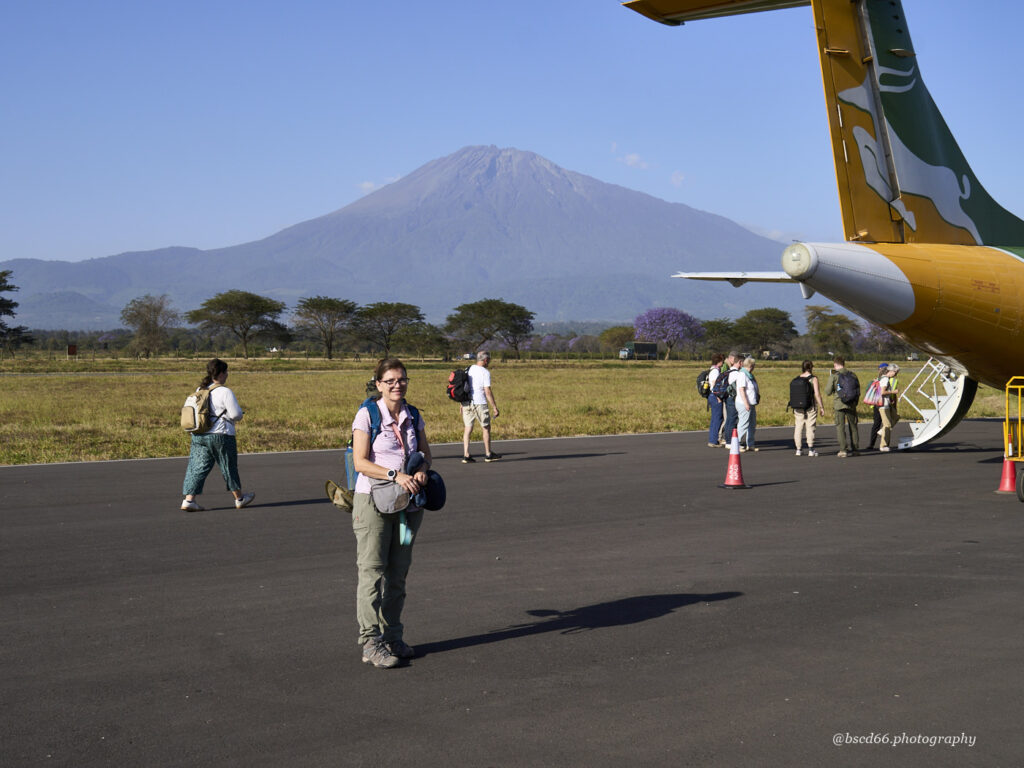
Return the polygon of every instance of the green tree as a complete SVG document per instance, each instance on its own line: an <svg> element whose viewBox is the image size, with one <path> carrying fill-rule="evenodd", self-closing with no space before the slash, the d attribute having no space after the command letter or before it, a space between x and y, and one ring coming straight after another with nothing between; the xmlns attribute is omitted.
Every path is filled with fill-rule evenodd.
<svg viewBox="0 0 1024 768"><path fill-rule="evenodd" d="M845 315L833 313L829 308L821 305L809 305L804 309L807 322L808 334L817 345L819 350L833 355L838 354L848 355L853 347L853 341L854 335L860 332L861 328L857 322Z"/></svg>
<svg viewBox="0 0 1024 768"><path fill-rule="evenodd" d="M147 294L131 301L122 309L120 317L125 326L132 329L134 333L133 345L147 358L166 344L170 329L177 327L180 322L180 315L173 307L169 298L166 294L157 297Z"/></svg>
<svg viewBox="0 0 1024 768"><path fill-rule="evenodd" d="M739 345L747 347L755 354L767 349L786 349L791 341L797 337L798 333L788 313L778 308L762 308L749 311L734 323L733 330L736 341Z"/></svg>
<svg viewBox="0 0 1024 768"><path fill-rule="evenodd" d="M332 359L334 347L337 341L352 329L358 306L352 301L321 296L300 299L293 316L293 325L300 331L319 336L324 346L327 359Z"/></svg>
<svg viewBox="0 0 1024 768"><path fill-rule="evenodd" d="M634 340L636 329L632 326L625 325L621 326L616 326L606 329L599 334L598 338L603 348L614 353L625 346L627 342Z"/></svg>
<svg viewBox="0 0 1024 768"><path fill-rule="evenodd" d="M533 332L533 323L534 313L520 305L497 299L484 299L479 301L458 306L453 313L446 318L445 330L452 336L468 345L474 350L478 350L492 340L500 340L515 351L516 357L520 357L520 347Z"/></svg>
<svg viewBox="0 0 1024 768"><path fill-rule="evenodd" d="M734 321L725 318L703 321L705 332L703 347L707 357L716 352L726 355L737 344Z"/></svg>
<svg viewBox="0 0 1024 768"><path fill-rule="evenodd" d="M259 336L268 335L278 337L287 330L278 320L286 305L270 298L239 290L231 290L217 295L204 302L199 309L189 311L185 316L190 323L197 324L206 332L213 334L223 330L232 333L242 344L245 359L249 357L249 345Z"/></svg>
<svg viewBox="0 0 1024 768"><path fill-rule="evenodd" d="M23 326L10 327L1 319L5 316L13 318L16 314L14 310L18 307L18 302L0 296L0 347L13 356L16 349L24 345L32 343L33 339L27 332L27 327ZM10 283L8 278L12 275L12 270L2 270L0 274L0 293L18 291L19 287Z"/></svg>
<svg viewBox="0 0 1024 768"><path fill-rule="evenodd" d="M421 359L430 354L444 355L448 353L450 342L441 329L430 323L423 322L409 325L399 330L396 334L394 340L395 345L401 349L413 352Z"/></svg>
<svg viewBox="0 0 1024 768"><path fill-rule="evenodd" d="M403 303L376 302L358 309L355 320L355 331L360 338L382 349L384 357L389 357L396 334L406 328L425 321L420 309L414 305Z"/></svg>

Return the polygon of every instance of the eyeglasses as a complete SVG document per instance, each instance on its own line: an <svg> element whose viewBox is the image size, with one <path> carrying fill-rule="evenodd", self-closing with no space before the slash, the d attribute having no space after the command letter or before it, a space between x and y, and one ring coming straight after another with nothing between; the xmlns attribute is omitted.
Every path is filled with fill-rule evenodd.
<svg viewBox="0 0 1024 768"><path fill-rule="evenodd" d="M389 388L397 386L407 386L409 379L406 377L402 377L400 378L379 380L381 384Z"/></svg>

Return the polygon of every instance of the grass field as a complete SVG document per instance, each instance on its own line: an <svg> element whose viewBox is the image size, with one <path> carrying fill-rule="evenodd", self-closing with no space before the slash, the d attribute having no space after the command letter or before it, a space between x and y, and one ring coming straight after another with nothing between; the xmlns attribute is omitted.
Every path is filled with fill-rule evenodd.
<svg viewBox="0 0 1024 768"><path fill-rule="evenodd" d="M138 360L6 361L0 364L0 465L188 455L189 438L178 426L181 403L201 378L202 362L170 359ZM492 363L493 388L501 413L492 430L495 439L695 430L707 426L706 405L696 394L695 378L706 363L665 361L497 362ZM356 407L362 399L373 362L270 359L262 360L230 360L230 385L247 414L238 428L239 451L251 452L337 448L344 445ZM408 400L420 408L432 443L461 441L462 429L458 406L444 396L444 386L453 363L407 361L410 378ZM790 380L798 371L798 362L765 362L755 370L763 397L757 416L760 426L790 424L793 416L786 409ZM970 416L1003 416L1004 401L1002 392L982 387ZM877 371L875 362L851 363L864 388ZM824 382L831 365L820 361L816 367ZM916 370L908 367L901 371L901 381L909 382ZM826 402L827 420L831 420L831 403ZM871 411L862 405L862 419Z"/></svg>

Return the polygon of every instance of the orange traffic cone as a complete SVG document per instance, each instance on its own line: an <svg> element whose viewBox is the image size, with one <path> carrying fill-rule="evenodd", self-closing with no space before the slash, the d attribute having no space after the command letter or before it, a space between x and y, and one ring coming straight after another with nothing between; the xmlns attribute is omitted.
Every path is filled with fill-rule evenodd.
<svg viewBox="0 0 1024 768"><path fill-rule="evenodd" d="M1004 458L1001 481L999 487L995 492L1011 494L1016 493L1016 463L1007 457Z"/></svg>
<svg viewBox="0 0 1024 768"><path fill-rule="evenodd" d="M738 430L734 429L732 435L730 447L729 459L725 481L720 487L730 489L747 489L751 487L747 485L743 481L740 457Z"/></svg>

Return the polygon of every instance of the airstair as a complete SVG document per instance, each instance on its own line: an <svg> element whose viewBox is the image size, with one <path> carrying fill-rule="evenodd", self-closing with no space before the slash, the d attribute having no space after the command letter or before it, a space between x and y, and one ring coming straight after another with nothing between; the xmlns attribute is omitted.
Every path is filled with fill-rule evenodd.
<svg viewBox="0 0 1024 768"><path fill-rule="evenodd" d="M978 386L977 382L952 370L949 366L933 358L926 362L908 386L902 388L899 403L901 419L908 422L912 433L910 437L900 439L896 448L903 450L920 446L943 435L957 425L972 405Z"/></svg>

